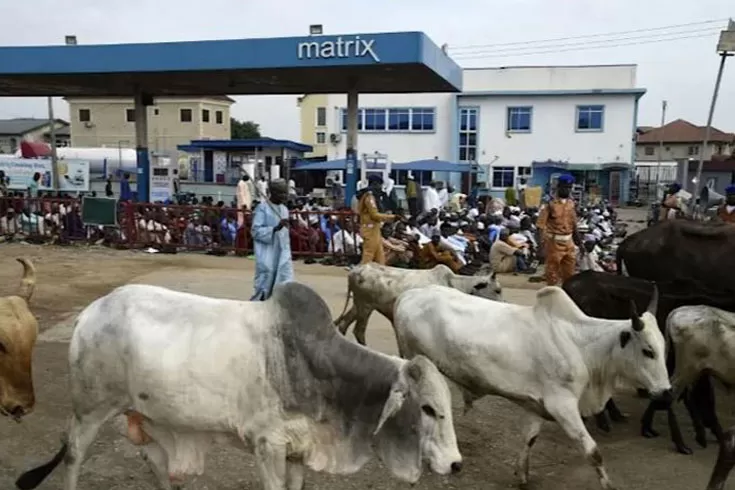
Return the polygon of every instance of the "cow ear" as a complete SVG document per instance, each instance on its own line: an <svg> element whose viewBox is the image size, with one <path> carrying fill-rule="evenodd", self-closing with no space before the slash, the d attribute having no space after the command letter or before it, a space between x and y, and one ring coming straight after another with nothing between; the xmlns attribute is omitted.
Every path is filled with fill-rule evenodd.
<svg viewBox="0 0 735 490"><path fill-rule="evenodd" d="M620 340L621 348L626 348L624 347L628 344L632 337L632 335L629 331L625 330L620 333Z"/></svg>
<svg viewBox="0 0 735 490"><path fill-rule="evenodd" d="M384 406L377 426L373 434L374 435L378 434L387 420L399 412L406 398L406 391L400 387L394 386L392 389Z"/></svg>
<svg viewBox="0 0 735 490"><path fill-rule="evenodd" d="M479 282L481 283L477 283L474 287L474 290L481 290L486 288L490 285L489 284L488 282Z"/></svg>
<svg viewBox="0 0 735 490"><path fill-rule="evenodd" d="M421 380L423 375L423 371L421 365L415 360L410 361L406 367L406 371L408 376L412 381L417 383Z"/></svg>

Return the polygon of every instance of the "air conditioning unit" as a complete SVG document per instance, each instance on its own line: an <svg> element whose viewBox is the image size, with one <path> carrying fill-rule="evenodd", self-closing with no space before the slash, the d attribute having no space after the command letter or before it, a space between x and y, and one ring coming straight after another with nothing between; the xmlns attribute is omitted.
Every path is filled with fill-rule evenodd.
<svg viewBox="0 0 735 490"><path fill-rule="evenodd" d="M341 142L342 137L341 134L333 133L331 133L329 137L331 143L333 144L337 144L340 142Z"/></svg>
<svg viewBox="0 0 735 490"><path fill-rule="evenodd" d="M87 128L92 128L94 127L94 123L90 122L92 121L88 121L84 123L84 127Z"/></svg>

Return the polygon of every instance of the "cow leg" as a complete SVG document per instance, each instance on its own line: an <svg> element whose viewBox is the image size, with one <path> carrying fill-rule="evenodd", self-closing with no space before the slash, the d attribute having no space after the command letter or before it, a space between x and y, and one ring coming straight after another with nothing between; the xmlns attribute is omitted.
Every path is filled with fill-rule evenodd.
<svg viewBox="0 0 735 490"><path fill-rule="evenodd" d="M682 433L674 412L673 406L669 404L667 411L668 423L671 435L671 438L678 452L685 455L690 455L694 452L690 448L685 445Z"/></svg>
<svg viewBox="0 0 735 490"><path fill-rule="evenodd" d="M611 427L610 422L608 418L607 412L603 409L603 410L595 415L595 421L598 428L603 432L608 433L611 431Z"/></svg>
<svg viewBox="0 0 735 490"><path fill-rule="evenodd" d="M528 485L529 473L529 464L530 452L537 439L537 438L542 426L543 420L537 416L529 413L527 419L527 423L524 435L524 446L519 455L515 474L519 480L519 487L524 488Z"/></svg>
<svg viewBox="0 0 735 490"><path fill-rule="evenodd" d="M701 414L689 394L687 394L683 397L683 401L692 421L693 426L695 433L695 439L702 449L707 447L706 432L706 428L703 422Z"/></svg>
<svg viewBox="0 0 735 490"><path fill-rule="evenodd" d="M463 415L466 415L473 407L473 403L481 398L485 395L478 395L469 391L464 388L460 388L461 392L462 392L464 404L464 408Z"/></svg>
<svg viewBox="0 0 735 490"><path fill-rule="evenodd" d="M356 309L354 305L350 307L350 309L340 316L335 322L336 325L339 331L342 335L345 335L351 324L355 321L356 317Z"/></svg>
<svg viewBox="0 0 735 490"><path fill-rule="evenodd" d="M695 384L691 391L691 398L696 406L697 412L701 415L704 427L708 427L721 445L724 438L724 433L717 416L716 411L716 402L714 388L711 377L707 374L702 374ZM702 434L702 439L706 442L706 436Z"/></svg>
<svg viewBox="0 0 735 490"><path fill-rule="evenodd" d="M364 308L357 307L356 319L356 323L353 332L356 339L359 344L366 346L366 338L365 336L369 318L373 310L370 308Z"/></svg>
<svg viewBox="0 0 735 490"><path fill-rule="evenodd" d="M604 465L602 456L596 443L587 430L578 409L578 400L570 393L568 396L558 397L549 400L544 404L547 410L570 438L581 446L587 460L596 470L601 487L606 490L614 490L615 488L611 483Z"/></svg>
<svg viewBox="0 0 735 490"><path fill-rule="evenodd" d="M168 465L168 457L161 445L154 441L151 442L142 447L141 453L143 458L149 465L152 471L156 477L162 490L177 490L177 486L173 486L169 478Z"/></svg>
<svg viewBox="0 0 735 490"><path fill-rule="evenodd" d="M304 475L305 469L302 461L287 460L287 490L303 490L304 486Z"/></svg>
<svg viewBox="0 0 735 490"><path fill-rule="evenodd" d="M735 434L730 429L724 436L723 442L720 445L718 456L706 490L723 490L730 472L735 464Z"/></svg>
<svg viewBox="0 0 735 490"><path fill-rule="evenodd" d="M68 447L68 451L65 458L66 468L65 490L76 490L82 463L84 462L85 456L90 446L95 439L102 425L119 411L118 409L107 409L99 409L83 415L73 415L70 420L69 427L69 432L67 437Z"/></svg>
<svg viewBox="0 0 735 490"><path fill-rule="evenodd" d="M652 428L653 419L656 411L659 410L657 403L655 401L651 401L645 411L642 417L641 422L641 435L646 438L652 438L659 437L660 434Z"/></svg>
<svg viewBox="0 0 735 490"><path fill-rule="evenodd" d="M255 447L256 464L258 468L263 486L263 490L285 490L287 486L288 463L286 458L287 454L285 446L275 443L266 436L262 436L257 439Z"/></svg>

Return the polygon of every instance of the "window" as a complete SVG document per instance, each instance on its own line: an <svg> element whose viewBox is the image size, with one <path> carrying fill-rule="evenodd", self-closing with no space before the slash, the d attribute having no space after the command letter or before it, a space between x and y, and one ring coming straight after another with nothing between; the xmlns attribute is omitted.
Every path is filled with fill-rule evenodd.
<svg viewBox="0 0 735 490"><path fill-rule="evenodd" d="M210 121L210 111L206 109L203 109L202 112L202 122L207 123Z"/></svg>
<svg viewBox="0 0 735 490"><path fill-rule="evenodd" d="M598 131L602 131L603 127L604 106L600 105L591 105L587 106L577 106L577 115L576 130L584 132L585 131L591 132Z"/></svg>
<svg viewBox="0 0 735 490"><path fill-rule="evenodd" d="M509 107L507 110L507 132L531 132L532 107Z"/></svg>
<svg viewBox="0 0 735 490"><path fill-rule="evenodd" d="M699 153L699 146L689 146L688 149L688 154L689 156L698 155Z"/></svg>
<svg viewBox="0 0 735 490"><path fill-rule="evenodd" d="M190 109L180 109L180 122L192 122L192 110Z"/></svg>
<svg viewBox="0 0 735 490"><path fill-rule="evenodd" d="M157 108L156 107L153 111L154 115L157 115L155 116L159 115L159 109Z"/></svg>
<svg viewBox="0 0 735 490"><path fill-rule="evenodd" d="M91 113L89 109L79 109L78 113L79 121L82 122L91 122Z"/></svg>
<svg viewBox="0 0 735 490"><path fill-rule="evenodd" d="M645 148L645 155L651 156L654 155L654 147L652 146L648 146L646 147Z"/></svg>
<svg viewBox="0 0 735 490"><path fill-rule="evenodd" d="M126 121L129 122L135 122L135 113L134 109L126 109Z"/></svg>
<svg viewBox="0 0 735 490"><path fill-rule="evenodd" d="M388 109L388 131L408 131L410 128L410 117L411 113L410 109Z"/></svg>
<svg viewBox="0 0 735 490"><path fill-rule="evenodd" d="M459 143L458 147L459 151L458 157L459 161L477 161L477 157L478 135L477 131L478 125L478 118L479 108L460 108L459 113Z"/></svg>
<svg viewBox="0 0 735 490"><path fill-rule="evenodd" d="M357 120L358 118L358 128L357 126L358 131L363 131L363 109L358 109ZM343 108L341 112L342 126L342 130L345 131L347 130L347 110Z"/></svg>
<svg viewBox="0 0 735 490"><path fill-rule="evenodd" d="M411 130L416 131L434 131L434 119L435 113L434 109L422 108L416 108L412 110Z"/></svg>
<svg viewBox="0 0 735 490"><path fill-rule="evenodd" d="M325 144L326 142L326 133L324 132L317 132L316 135L316 143L319 144Z"/></svg>
<svg viewBox="0 0 735 490"><path fill-rule="evenodd" d="M513 187L514 181L514 167L492 167L492 187L497 188L502 188Z"/></svg>
<svg viewBox="0 0 735 490"><path fill-rule="evenodd" d="M316 110L316 126L321 127L327 126L326 125L326 121L327 117L326 112L326 108L324 107L318 107Z"/></svg>
<svg viewBox="0 0 735 490"><path fill-rule="evenodd" d="M364 131L384 131L386 128L386 109L364 109Z"/></svg>
<svg viewBox="0 0 735 490"><path fill-rule="evenodd" d="M532 177L533 171L532 166L518 166L517 169L517 174L516 178L519 186L520 184L521 186L523 179L527 185L530 183Z"/></svg>
<svg viewBox="0 0 735 490"><path fill-rule="evenodd" d="M223 112L221 111L216 111L215 114L215 120L216 124L223 124Z"/></svg>

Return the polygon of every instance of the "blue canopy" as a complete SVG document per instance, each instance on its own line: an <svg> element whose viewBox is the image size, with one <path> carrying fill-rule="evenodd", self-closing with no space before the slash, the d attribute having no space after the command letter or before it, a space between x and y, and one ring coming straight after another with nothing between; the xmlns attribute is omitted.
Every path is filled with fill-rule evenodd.
<svg viewBox="0 0 735 490"><path fill-rule="evenodd" d="M464 173L477 171L473 165L433 159L426 159L403 163L393 163L392 170L417 171L449 172ZM321 162L312 162L301 160L295 164L292 170L319 170L323 171L332 170L346 170L346 159L338 159ZM380 163L377 164L370 162L368 168L380 169L385 167Z"/></svg>

